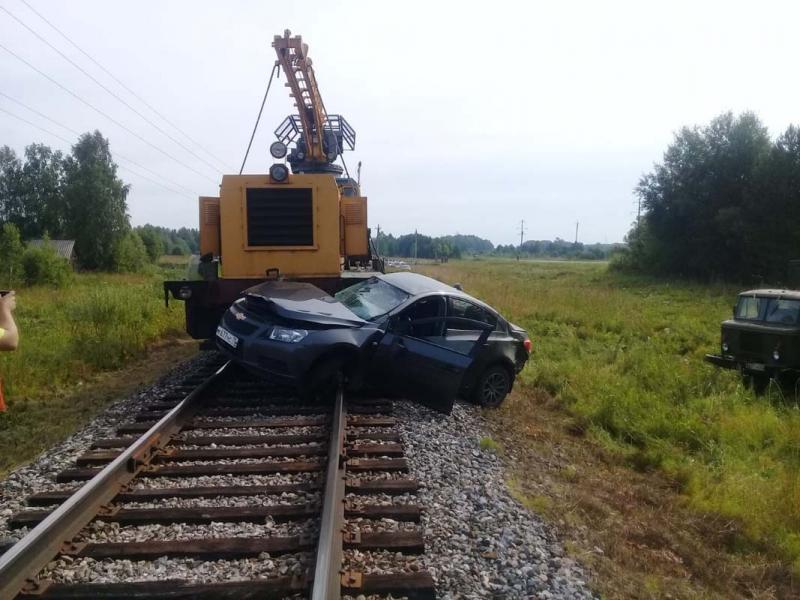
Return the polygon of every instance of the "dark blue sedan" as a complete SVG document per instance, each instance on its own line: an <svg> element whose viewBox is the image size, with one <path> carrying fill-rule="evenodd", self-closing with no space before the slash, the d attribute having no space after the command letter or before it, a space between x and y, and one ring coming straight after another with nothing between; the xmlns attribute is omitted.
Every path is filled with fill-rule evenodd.
<svg viewBox="0 0 800 600"><path fill-rule="evenodd" d="M418 274L406 272L372 276L331 296L309 283L270 281L251 288L227 310L216 332L217 347L248 369L296 386L304 396L325 392L343 376L349 386L356 388L367 385L425 402L448 413L457 395L488 407L497 407L511 390L516 376L528 361L531 345L527 332L502 318L493 308L458 289Z"/></svg>

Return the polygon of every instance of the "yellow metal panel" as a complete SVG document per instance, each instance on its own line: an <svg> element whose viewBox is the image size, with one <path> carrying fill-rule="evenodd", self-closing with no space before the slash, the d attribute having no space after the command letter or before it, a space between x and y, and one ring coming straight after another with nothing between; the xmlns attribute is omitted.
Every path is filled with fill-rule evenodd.
<svg viewBox="0 0 800 600"><path fill-rule="evenodd" d="M220 199L221 239L224 278L264 278L267 269L278 268L281 274L288 277L336 277L340 275L343 261L339 251L340 227L339 193L334 176L327 174L291 174L287 183L270 183L268 175L224 175L222 181ZM308 188L312 189L313 246L280 247L248 246L247 227L246 189L251 188L288 188Z"/></svg>
<svg viewBox="0 0 800 600"><path fill-rule="evenodd" d="M199 230L200 238L200 254L212 253L215 257L220 255L220 198L216 197L199 197L199 203L200 217L199 222L200 226Z"/></svg>
<svg viewBox="0 0 800 600"><path fill-rule="evenodd" d="M367 228L367 197L343 197L341 201L345 243L345 255L349 257L354 256L365 256L369 254Z"/></svg>

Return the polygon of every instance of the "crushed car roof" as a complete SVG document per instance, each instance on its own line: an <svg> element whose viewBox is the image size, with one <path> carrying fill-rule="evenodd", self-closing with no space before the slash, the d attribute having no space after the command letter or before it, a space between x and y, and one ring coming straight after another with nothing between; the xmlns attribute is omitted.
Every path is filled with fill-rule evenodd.
<svg viewBox="0 0 800 600"><path fill-rule="evenodd" d="M378 275L379 278L404 291L412 295L430 292L444 292L460 294L463 293L455 288L429 277L417 273L405 272L397 272L383 275Z"/></svg>

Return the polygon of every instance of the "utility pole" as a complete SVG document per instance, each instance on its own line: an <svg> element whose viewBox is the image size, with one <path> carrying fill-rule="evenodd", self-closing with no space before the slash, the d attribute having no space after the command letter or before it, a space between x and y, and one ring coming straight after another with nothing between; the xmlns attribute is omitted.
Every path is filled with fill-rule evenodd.
<svg viewBox="0 0 800 600"><path fill-rule="evenodd" d="M578 235L579 225L579 221L576 221L575 240L575 245L579 244L578 243Z"/></svg>
<svg viewBox="0 0 800 600"><path fill-rule="evenodd" d="M417 260L417 243L418 233L416 229L415 230L414 238L413 251L413 264L416 264Z"/></svg>
<svg viewBox="0 0 800 600"><path fill-rule="evenodd" d="M379 223L377 226L376 247L376 251L378 256L380 256L380 239L381 229Z"/></svg>
<svg viewBox="0 0 800 600"><path fill-rule="evenodd" d="M525 219L521 220L519 232L520 236L519 251L518 249L517 259L519 262L521 254L523 242L524 232L524 220Z"/></svg>

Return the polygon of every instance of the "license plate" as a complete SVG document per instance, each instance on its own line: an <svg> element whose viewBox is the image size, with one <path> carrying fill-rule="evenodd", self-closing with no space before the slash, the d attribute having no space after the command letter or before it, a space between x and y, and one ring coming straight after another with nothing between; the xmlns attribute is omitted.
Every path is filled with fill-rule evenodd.
<svg viewBox="0 0 800 600"><path fill-rule="evenodd" d="M761 371L761 372L765 371L765 365L760 363L745 363L745 367L747 370L756 371Z"/></svg>
<svg viewBox="0 0 800 600"><path fill-rule="evenodd" d="M219 325L216 331L216 336L221 339L233 348L237 348L239 341L237 337Z"/></svg>

